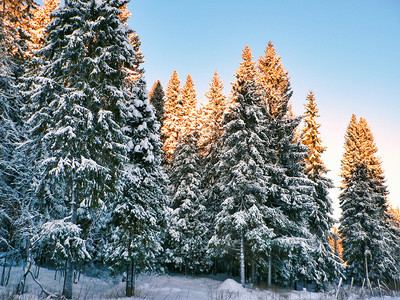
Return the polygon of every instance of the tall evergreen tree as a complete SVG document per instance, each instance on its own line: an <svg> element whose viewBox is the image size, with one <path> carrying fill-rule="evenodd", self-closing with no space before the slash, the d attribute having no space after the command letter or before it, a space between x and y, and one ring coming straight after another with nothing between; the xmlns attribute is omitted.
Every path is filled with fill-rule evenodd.
<svg viewBox="0 0 400 300"><path fill-rule="evenodd" d="M173 153L175 149L178 142L181 127L183 123L182 116L183 103L181 99L180 81L176 69L171 76L170 80L169 80L165 97L164 118L163 126L161 129L161 134L165 139L163 146L164 160L165 164L170 164L173 158Z"/></svg>
<svg viewBox="0 0 400 300"><path fill-rule="evenodd" d="M0 248L4 251L10 248L12 238L11 236L13 231L12 226L13 222L18 214L17 210L19 201L14 186L17 174L17 170L14 169L13 160L16 148L16 144L21 140L18 123L20 97L15 85L14 64L10 56L1 47L0 52L0 218L2 226L0 233ZM4 41L1 39L2 45Z"/></svg>
<svg viewBox="0 0 400 300"><path fill-rule="evenodd" d="M308 178L314 182L315 186L315 191L313 195L314 205L313 210L310 216L310 229L316 238L316 248L319 251L315 253L318 264L316 271L316 275L319 279L317 282L320 288L324 287L330 281L337 278L340 273L340 263L337 257L332 254L332 250L329 241L330 231L334 223L332 216L332 202L329 196L329 188L333 188L333 182L325 176L328 171L321 157L326 148L322 144L319 131L320 124L317 123L318 111L314 93L311 90L307 96L307 102L305 105L304 124L301 136L301 143L307 147L309 152L305 159L306 165L304 171Z"/></svg>
<svg viewBox="0 0 400 300"><path fill-rule="evenodd" d="M124 118L126 136L130 137L128 143L128 156L129 160L124 169L124 184L121 195L112 205L111 214L112 238L108 250L107 259L115 270L120 270L126 268L126 296L133 296L135 289L135 278L138 273L147 270L154 270L157 265L157 258L160 254L162 249L163 226L166 212L165 183L165 176L161 168L161 144L159 138L158 126L153 108L148 99L144 80L140 79L133 83L127 94L131 97L127 100Z"/></svg>
<svg viewBox="0 0 400 300"><path fill-rule="evenodd" d="M389 282L398 279L398 255L399 251L398 240L398 229L394 228L390 222L391 218L387 211L387 190L383 173L381 163L376 155L377 149L373 139L372 133L366 121L362 118L358 121L353 114L345 138L345 151L342 162L342 175L343 183L342 192L339 197L341 208L343 212L340 221L339 231L343 239L343 258L347 263L347 270L349 277L353 277L360 284L365 278L367 282L379 280Z"/></svg>
<svg viewBox="0 0 400 300"><path fill-rule="evenodd" d="M276 55L273 45L270 41L265 52L265 56L259 58L257 66L257 80L264 92L264 100L269 118L270 151L275 151L277 159L274 163L274 167L270 168L271 186L271 192L269 196L269 207L279 208L279 219L269 226L274 229L275 237L272 242L272 248L269 257L268 284L273 279L281 284L293 284L300 280L311 280L315 282L321 282L321 278L314 271L318 264L315 258L315 247L311 242L315 237L309 227L309 216L313 210L314 203L310 195L313 195L314 183L303 174L304 164L304 158L307 152L306 147L297 141L296 129L302 119L292 116L289 111L289 101L292 94L290 87L288 72L283 70L283 65L280 61L281 57Z"/></svg>
<svg viewBox="0 0 400 300"><path fill-rule="evenodd" d="M266 252L270 250L269 242L274 235L271 229L266 226L265 220L271 217L270 212L265 206L267 200L269 181L266 171L270 154L266 145L269 138L266 131L266 113L262 95L255 79L255 70L250 48L246 46L242 54L243 61L236 72L236 81L232 86L233 96L232 101L222 123L225 130L222 136L222 147L220 151L216 168L216 181L215 185L220 201L220 208L216 218L216 231L210 242L215 249L216 253L236 262L240 262L240 275L241 285L245 284L245 256L255 262L260 262Z"/></svg>
<svg viewBox="0 0 400 300"><path fill-rule="evenodd" d="M32 137L32 150L36 155L36 166L37 182L35 186L37 201L33 203L42 213L44 222L51 222L55 219L63 219L68 229L79 224L78 208L102 207L111 203L119 196L122 184L120 176L123 172L123 163L127 160L125 144L129 139L122 131L125 102L130 98L123 88L123 83L137 64L135 51L128 46L130 29L121 25L120 14L124 1L66 1L64 6L54 13L54 19L49 25L46 45L41 52L42 65L38 73L26 79L31 91L27 95L30 99L30 106L33 112L29 121ZM72 298L72 274L76 257L68 256L63 294L68 298Z"/></svg>

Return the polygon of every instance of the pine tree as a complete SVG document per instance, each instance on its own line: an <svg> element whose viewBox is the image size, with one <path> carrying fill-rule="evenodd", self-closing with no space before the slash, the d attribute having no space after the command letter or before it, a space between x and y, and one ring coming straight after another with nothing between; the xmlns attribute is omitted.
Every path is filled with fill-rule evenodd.
<svg viewBox="0 0 400 300"><path fill-rule="evenodd" d="M284 71L280 56L276 56L276 52L271 41L270 41L265 51L265 56L260 57L257 64L258 72L258 81L265 93L265 102L268 108L269 115L275 118L280 118L286 114L288 108L287 106L292 93L289 80L288 71Z"/></svg>
<svg viewBox="0 0 400 300"><path fill-rule="evenodd" d="M265 253L269 251L269 242L274 235L271 229L266 226L265 220L271 217L270 211L265 208L267 200L269 179L266 173L266 167L269 155L266 145L268 138L266 134L266 113L262 95L255 79L255 70L250 49L247 45L242 54L243 61L236 72L236 81L232 86L233 98L222 123L225 130L222 136L222 147L220 151L216 168L216 179L215 188L220 200L220 208L216 218L216 231L210 242L211 246L215 248L216 254L224 256L227 260L238 262L236 257L239 248L240 260L240 268L241 285L245 284L245 258L255 262L262 262Z"/></svg>
<svg viewBox="0 0 400 300"><path fill-rule="evenodd" d="M316 260L319 264L316 270L316 276L320 279L317 283L319 288L323 288L327 282L335 279L340 272L340 262L332 253L331 247L329 243L330 230L334 223L332 216L332 202L330 198L328 189L333 187L333 182L325 176L328 171L321 157L326 148L322 144L319 131L318 130L320 126L316 121L319 116L314 94L311 90L307 96L307 102L305 105L306 110L304 116L304 125L301 136L301 143L308 147L309 152L305 159L306 165L304 171L308 178L314 182L315 186L315 191L313 195L314 203L314 208L310 216L310 229L316 238L316 247L318 250Z"/></svg>
<svg viewBox="0 0 400 300"><path fill-rule="evenodd" d="M17 174L12 163L16 148L16 143L20 142L21 137L18 131L18 126L19 106L20 100L17 89L15 87L15 77L12 59L5 53L3 49L0 49L0 219L2 225L0 231L0 249L6 252L10 249L13 238L11 237L13 231L12 224L18 214L17 209L19 200L13 187ZM3 278L0 283L3 285Z"/></svg>
<svg viewBox="0 0 400 300"><path fill-rule="evenodd" d="M183 123L182 116L183 103L181 99L180 82L176 69L171 76L170 80L169 80L165 97L164 118L163 126L161 129L161 134L165 139L163 146L164 159L164 163L167 164L171 163L176 146L178 142L180 131Z"/></svg>
<svg viewBox="0 0 400 300"><path fill-rule="evenodd" d="M187 134L192 131L197 130L199 124L197 108L197 100L196 93L193 80L190 74L187 77L186 83L182 89L181 93L182 109L181 114L183 119L183 123L180 129L180 136L188 135Z"/></svg>
<svg viewBox="0 0 400 300"><path fill-rule="evenodd" d="M29 121L32 137L32 150L36 155L35 171L37 175L36 194L37 199L34 203L43 216L44 221L63 219L69 225L79 225L82 215L77 213L91 208L109 205L119 196L123 163L127 160L125 143L130 139L121 131L125 101L131 97L123 90L123 82L130 75L136 64L136 55L129 43L129 28L122 26L119 15L123 1L97 2L88 0L79 2L73 1L66 1L64 6L54 13L54 20L49 24L47 42L41 51L42 65L38 73L25 79L31 90L27 95L30 99L30 107L33 112ZM67 265L63 294L68 298L72 298L72 274L76 257L66 257Z"/></svg>
<svg viewBox="0 0 400 300"><path fill-rule="evenodd" d="M164 107L165 95L160 80L157 80L153 85L153 86L149 94L150 103L154 106L157 120L162 128L164 120Z"/></svg>
<svg viewBox="0 0 400 300"><path fill-rule="evenodd" d="M161 168L161 144L159 139L158 124L152 107L146 95L145 82L141 79L134 82L129 92L130 98L127 102L127 108L124 123L128 124L125 128L126 135L129 136L128 147L129 162L125 165L123 194L113 203L111 213L112 239L108 249L108 259L114 270L126 268L126 296L133 296L135 289L135 275L146 270L155 270L157 263L157 258L160 254L162 249L162 237L163 233L162 226L165 220L166 208L166 200L164 196L165 176Z"/></svg>
<svg viewBox="0 0 400 300"><path fill-rule="evenodd" d="M215 146L217 142L220 138L223 132L221 126L226 106L226 98L222 93L224 88L223 83L219 77L217 72L215 72L211 82L209 90L204 94L208 100L201 110L201 118L200 130L201 134L199 143L200 151L203 155L207 155L213 152L211 148Z"/></svg>
<svg viewBox="0 0 400 300"><path fill-rule="evenodd" d="M191 273L204 272L208 269L209 263L207 256L207 246L208 240L207 211L205 205L205 200L201 186L201 161L198 154L197 143L199 136L198 132L195 128L194 131L189 132L181 138L174 153L174 159L170 172L170 178L172 194L171 204L172 202L171 225L169 229L171 259L177 268L184 268L186 274L190 271Z"/></svg>
<svg viewBox="0 0 400 300"><path fill-rule="evenodd" d="M279 217L275 217L278 221L270 225L276 235L273 241L269 257L268 283L272 283L272 276L277 283L291 285L300 280L309 280L319 283L325 280L315 273L317 263L315 256L316 248L311 242L316 239L309 226L309 216L313 210L314 202L310 196L314 190L314 183L303 174L304 160L307 150L305 146L296 141L296 129L302 119L288 114L289 101L292 94L290 87L288 72L283 70L283 65L280 61L281 57L276 55L273 45L270 41L265 52L265 56L259 58L257 66L257 80L264 92L264 104L267 108L269 119L270 150L275 151L277 159L270 171L271 183L271 193L269 197L269 207L279 208Z"/></svg>
<svg viewBox="0 0 400 300"><path fill-rule="evenodd" d="M373 139L372 133L365 119L361 118L359 122L353 114L345 138L345 151L342 161L342 173L343 183L342 192L339 197L341 208L343 212L340 221L339 231L343 239L343 258L347 263L347 274L360 284L364 279L368 283L379 280L389 282L398 279L398 255L399 251L398 240L398 230L392 226L390 216L387 211L387 190L383 172L380 161L376 155L377 149Z"/></svg>
<svg viewBox="0 0 400 300"><path fill-rule="evenodd" d="M26 243L27 239L32 228L32 223L35 218L34 214L27 209L31 194L29 188L29 186L32 181L32 173L30 169L31 160L23 144L26 139L26 133L23 125L23 121L21 109L22 103L21 94L18 88L18 82L17 78L21 68L13 57L6 53L6 49L1 48L0 51L0 222L2 225L0 231L0 248L5 254L2 275L0 281L0 285L6 285L8 281L5 275L5 271L8 266L9 253L26 253L22 250L30 243ZM10 274L12 265L10 265L9 272Z"/></svg>

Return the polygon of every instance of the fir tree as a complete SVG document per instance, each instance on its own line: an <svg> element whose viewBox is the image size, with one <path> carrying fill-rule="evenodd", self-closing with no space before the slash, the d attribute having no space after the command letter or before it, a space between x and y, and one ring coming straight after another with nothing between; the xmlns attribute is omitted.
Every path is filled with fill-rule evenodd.
<svg viewBox="0 0 400 300"><path fill-rule="evenodd" d="M313 195L314 203L314 208L310 216L310 229L316 238L316 247L318 250L316 260L319 264L316 270L316 277L320 279L317 283L320 288L326 286L327 282L335 279L340 272L340 262L332 253L331 247L329 243L330 229L332 228L334 221L332 217L332 202L330 198L328 189L333 187L333 182L325 176L328 171L321 157L326 148L322 144L319 131L318 130L320 126L317 122L317 117L319 117L317 105L316 105L314 93L311 90L307 96L307 102L305 105L306 110L304 116L304 124L301 137L301 143L307 147L309 151L305 159L306 165L304 171L308 178L314 182L315 186L315 191Z"/></svg>
<svg viewBox="0 0 400 300"><path fill-rule="evenodd" d="M97 2L89 1L66 1L65 5L54 13L54 20L49 24L47 41L41 52L42 65L38 73L26 79L31 91L27 95L30 99L30 108L34 111L29 121L32 137L32 150L37 155L35 169L37 177L35 205L42 214L45 222L57 219L69 220L72 225L79 224L82 212L92 207L107 205L115 201L120 192L123 163L127 160L125 143L130 139L121 131L125 101L131 97L122 89L124 80L129 77L136 64L134 50L129 45L129 29L121 24L119 14L124 1ZM67 266L63 294L68 298L72 298L72 277L74 257L67 257Z"/></svg>
<svg viewBox="0 0 400 300"><path fill-rule="evenodd" d="M5 52L6 48L0 50L0 222L2 225L0 231L0 249L6 253L4 260L2 275L0 281L0 285L5 285L8 281L5 275L5 270L8 264L9 253L25 253L22 250L30 245L26 242L32 227L32 223L35 218L32 212L28 210L28 204L31 199L31 195L29 187L32 180L32 173L30 169L30 165L31 161L25 147L22 146L26 138L21 109L22 103L21 94L17 85L20 68L15 59ZM22 254L23 258L27 258Z"/></svg>
<svg viewBox="0 0 400 300"><path fill-rule="evenodd" d="M223 116L226 106L226 98L222 92L224 87L222 82L216 71L211 81L209 90L204 94L208 100L204 106L201 111L201 118L200 130L201 134L199 143L200 151L203 155L207 155L213 152L211 148L215 146L220 138L223 132L221 127Z"/></svg>
<svg viewBox="0 0 400 300"><path fill-rule="evenodd" d="M154 106L155 110L156 117L161 127L160 128L163 126L164 118L164 107L165 95L160 80L157 80L153 85L153 86L149 94L150 103Z"/></svg>
<svg viewBox="0 0 400 300"><path fill-rule="evenodd" d="M276 52L271 41L270 41L265 51L265 56L260 57L257 64L258 72L258 81L265 93L265 102L268 108L269 115L275 118L280 118L285 115L288 109L287 105L292 94L289 80L288 71L284 71L280 56L276 56Z"/></svg>
<svg viewBox="0 0 400 300"><path fill-rule="evenodd" d="M180 132L180 128L182 127L182 120L183 116L182 115L183 103L181 99L180 82L176 69L171 76L170 80L169 80L165 97L164 118L163 126L161 129L161 134L165 139L163 146L164 160L165 164L170 164L173 158L173 153L177 145Z"/></svg>
<svg viewBox="0 0 400 300"><path fill-rule="evenodd" d="M284 284L292 284L300 280L311 280L320 284L324 279L319 274L315 274L316 263L315 256L316 249L312 242L315 238L309 227L309 216L313 210L314 202L310 196L314 190L314 183L303 174L304 160L307 150L305 146L296 141L296 131L301 119L288 114L289 101L292 94L289 81L288 72L283 70L283 66L270 41L263 57L260 57L257 67L257 80L264 92L264 104L267 108L269 119L270 150L275 151L277 159L269 170L271 179L271 192L269 196L269 207L279 208L279 214L269 227L273 228L276 236L272 242L272 247L269 257L268 283L270 284L273 276L275 281Z"/></svg>
<svg viewBox="0 0 400 300"><path fill-rule="evenodd" d="M392 226L390 216L387 211L387 189L384 183L384 175L381 167L381 163L376 155L377 149L370 129L366 121L362 117L359 122L353 114L345 138L345 151L342 162L342 173L343 183L342 192L339 197L341 208L343 212L340 221L339 231L343 239L343 258L347 263L347 271L349 276L354 278L360 284L364 279L368 282L379 280L389 282L398 279L398 255L399 251L398 240L398 230Z"/></svg>
<svg viewBox="0 0 400 300"><path fill-rule="evenodd" d="M190 74L187 77L186 83L182 89L181 94L182 108L181 115L183 119L183 123L180 129L180 135L183 136L187 134L192 131L197 130L199 119L198 121L197 103L197 99L193 80Z"/></svg>
<svg viewBox="0 0 400 300"><path fill-rule="evenodd" d="M191 273L204 272L208 269L209 265L207 258L207 244L208 240L207 211L205 205L205 201L201 187L201 162L198 154L197 143L199 136L198 132L195 128L194 131L189 132L181 138L174 153L174 160L171 168L170 178L172 194L172 202L171 225L169 229L171 253L171 259L177 268L184 268L186 274L190 271Z"/></svg>
<svg viewBox="0 0 400 300"><path fill-rule="evenodd" d="M128 162L125 166L124 179L124 185L121 196L113 203L111 213L112 239L108 249L107 258L114 270L120 270L126 268L126 296L133 296L135 289L135 275L143 271L156 269L157 259L162 249L162 226L165 219L166 207L166 201L164 196L165 176L160 166L161 162L161 144L159 138L159 126L156 120L153 109L146 95L145 82L141 79L134 82L129 92L130 98L126 103L127 107L124 119L126 134L129 138L128 145Z"/></svg>
<svg viewBox="0 0 400 300"><path fill-rule="evenodd" d="M0 249L6 252L10 249L12 240L11 236L13 231L12 224L18 214L17 210L19 201L14 188L17 173L13 165L13 158L16 148L16 144L22 139L18 131L19 127L18 125L19 107L20 99L15 84L15 77L13 63L11 58L2 48L0 51L0 218L2 226L0 233ZM4 284L2 279L1 285Z"/></svg>
<svg viewBox="0 0 400 300"><path fill-rule="evenodd" d="M269 154L266 145L268 138L266 134L266 113L263 99L255 79L255 70L250 49L247 45L242 54L243 61L236 73L236 81L232 86L233 96L231 104L224 118L223 123L225 131L222 136L222 147L219 153L218 162L216 166L216 181L215 185L220 201L220 208L216 218L216 231L210 242L217 254L223 256L229 260L237 261L236 255L239 253L241 285L245 284L245 256L255 262L260 262L270 247L269 242L274 235L271 229L266 226L265 220L271 217L270 212L265 207L267 200L269 181L266 171Z"/></svg>

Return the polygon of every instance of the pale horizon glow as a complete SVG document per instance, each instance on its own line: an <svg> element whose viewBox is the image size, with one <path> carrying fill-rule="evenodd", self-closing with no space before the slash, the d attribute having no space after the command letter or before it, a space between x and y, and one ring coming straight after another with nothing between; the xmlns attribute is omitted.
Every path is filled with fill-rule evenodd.
<svg viewBox="0 0 400 300"><path fill-rule="evenodd" d="M229 95L233 75L241 60L241 53L245 45L250 45L255 60L263 54L269 40L273 42L275 48L291 78L293 94L291 101L296 115L303 114L308 90L314 91L319 110L322 142L327 149L323 157L325 163L330 170L328 176L333 179L336 186L340 186L340 161L342 157L345 131L353 113L366 119L373 133L383 165L392 204L400 207L400 162L398 152L400 145L399 131L400 127L399 75L400 65L400 2L393 0L372 1L352 1L342 0L331 2L312 0L301 1L291 0L279 2L255 0L246 2L235 0L231 1L137 0L129 3L128 8L133 14L128 24L138 33L142 43L141 49L146 60L144 66L148 89L159 79L165 89L172 73L176 68L183 87L187 74L192 74L199 101L205 101L204 94L208 89L213 73L217 70L225 86L225 94ZM334 189L330 192L334 202L336 219L340 216L337 197L338 191Z"/></svg>

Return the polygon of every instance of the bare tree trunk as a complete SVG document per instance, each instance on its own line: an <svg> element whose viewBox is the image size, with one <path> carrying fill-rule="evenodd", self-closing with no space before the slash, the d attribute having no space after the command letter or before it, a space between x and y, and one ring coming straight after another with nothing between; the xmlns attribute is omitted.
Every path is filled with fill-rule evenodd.
<svg viewBox="0 0 400 300"><path fill-rule="evenodd" d="M254 286L255 283L255 264L254 259L251 264L251 281Z"/></svg>
<svg viewBox="0 0 400 300"><path fill-rule="evenodd" d="M7 265L8 252L10 251L7 251L4 259L4 263L3 267L2 276L0 284L1 286L5 286L5 273Z"/></svg>
<svg viewBox="0 0 400 300"><path fill-rule="evenodd" d="M132 262L130 262L127 264L127 268L126 285L126 296L129 297L133 296L133 279L132 281L133 273L133 266Z"/></svg>
<svg viewBox="0 0 400 300"><path fill-rule="evenodd" d="M136 266L134 261L131 261L127 266L126 288L126 295L127 297L131 297L134 296L135 292L135 284L136 270Z"/></svg>
<svg viewBox="0 0 400 300"><path fill-rule="evenodd" d="M272 282L271 277L271 252L268 257L268 286L270 289L271 285L271 280Z"/></svg>
<svg viewBox="0 0 400 300"><path fill-rule="evenodd" d="M73 258L68 258L66 264L66 270L62 295L63 295L68 299L72 299L73 283L74 265L72 259ZM77 224L77 209L74 194L75 175L72 172L71 194L71 223L76 224Z"/></svg>
<svg viewBox="0 0 400 300"><path fill-rule="evenodd" d="M66 263L65 275L64 282L63 290L62 295L63 295L68 299L72 299L73 281L73 270L74 272L73 264L69 259Z"/></svg>
<svg viewBox="0 0 400 300"><path fill-rule="evenodd" d="M243 232L241 232L241 236L240 253L240 276L241 284L244 288L245 282L245 266L244 247L244 243Z"/></svg>

